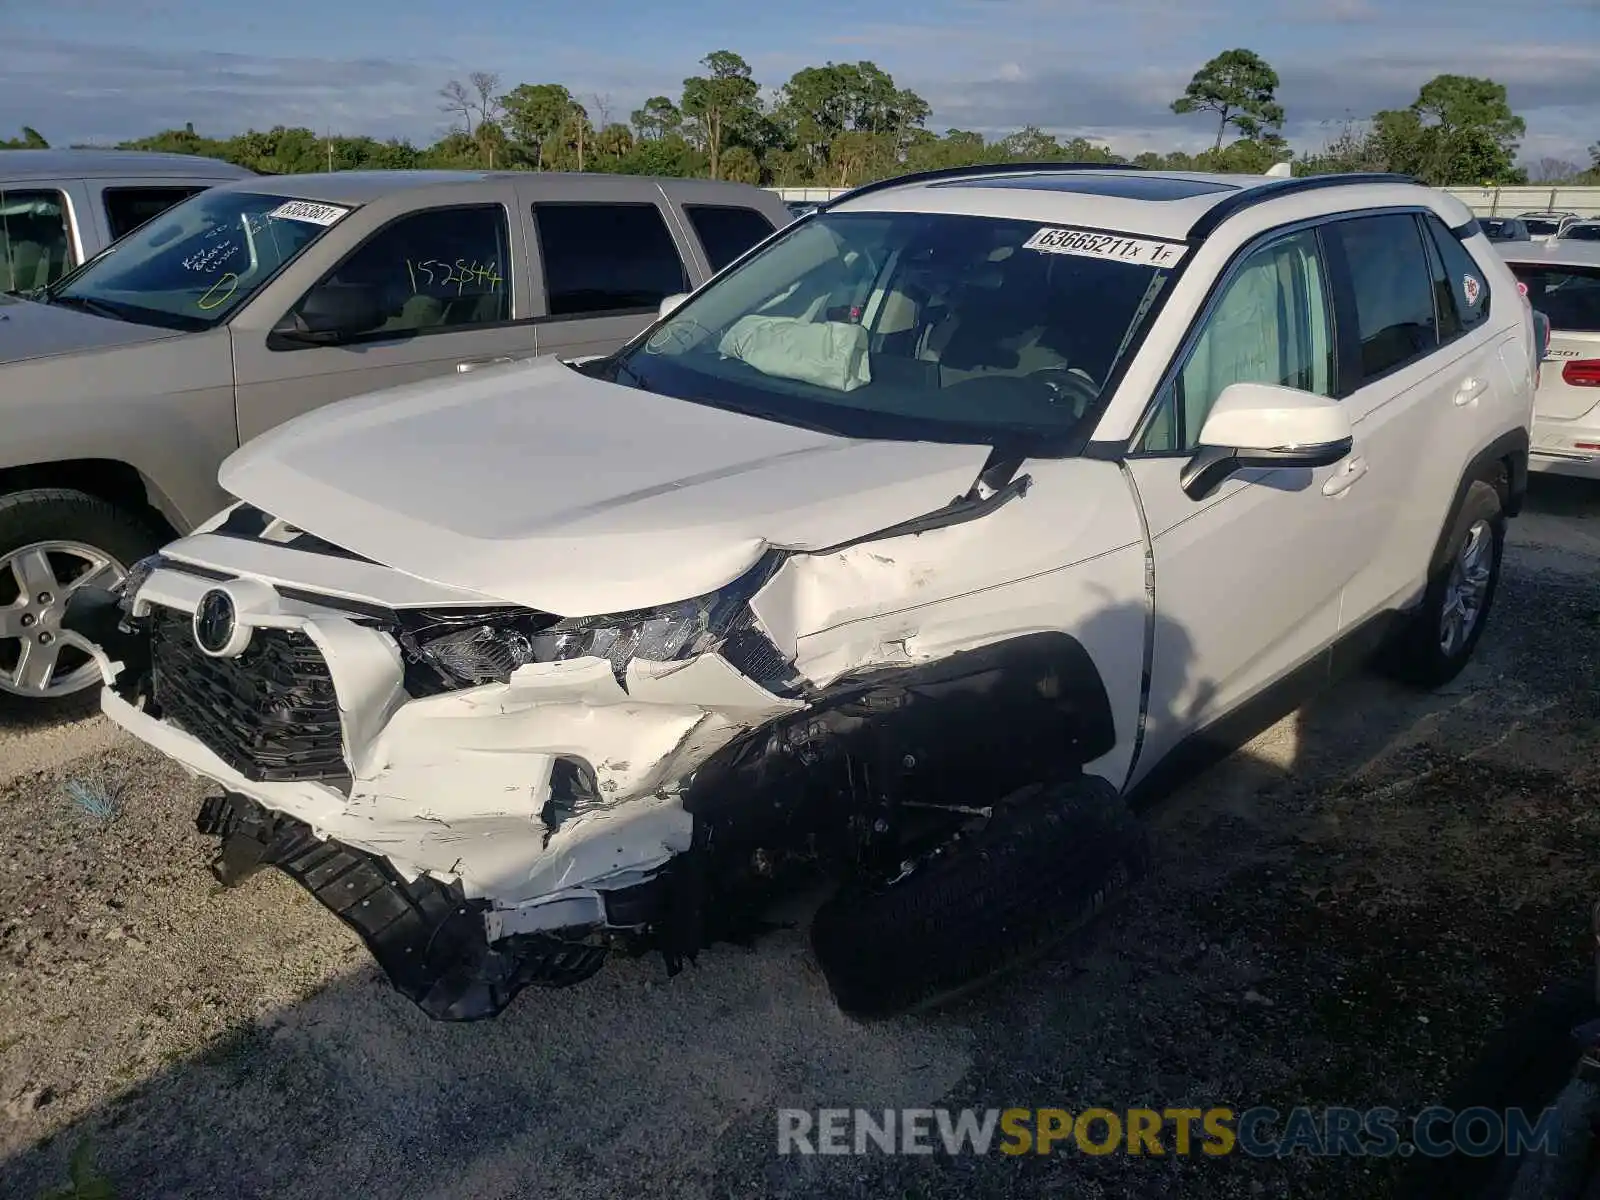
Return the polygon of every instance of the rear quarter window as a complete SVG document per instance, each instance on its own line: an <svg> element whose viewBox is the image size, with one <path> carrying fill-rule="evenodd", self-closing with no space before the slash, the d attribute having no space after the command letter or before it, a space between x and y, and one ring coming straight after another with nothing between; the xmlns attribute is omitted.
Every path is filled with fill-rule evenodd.
<svg viewBox="0 0 1600 1200"><path fill-rule="evenodd" d="M205 189L199 185L180 186L110 187L102 195L112 240L118 240L179 202Z"/></svg>
<svg viewBox="0 0 1600 1200"><path fill-rule="evenodd" d="M1461 243L1436 215L1426 214L1424 222L1436 254L1435 267L1442 268L1442 277L1435 271L1436 306L1439 314L1441 339L1446 341L1476 329L1488 319L1492 297L1485 272Z"/></svg>
<svg viewBox="0 0 1600 1200"><path fill-rule="evenodd" d="M703 247L712 272L718 272L775 231L774 226L765 215L752 208L740 206L685 205L685 211Z"/></svg>
<svg viewBox="0 0 1600 1200"><path fill-rule="evenodd" d="M1533 307L1548 317L1554 331L1600 333L1600 267L1520 264L1512 262L1511 268L1515 276L1528 290L1528 298Z"/></svg>

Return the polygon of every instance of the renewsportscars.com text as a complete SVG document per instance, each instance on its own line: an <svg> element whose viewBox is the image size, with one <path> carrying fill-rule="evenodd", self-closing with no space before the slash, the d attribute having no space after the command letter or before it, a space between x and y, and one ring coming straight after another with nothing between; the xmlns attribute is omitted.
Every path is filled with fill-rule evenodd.
<svg viewBox="0 0 1600 1200"><path fill-rule="evenodd" d="M1133 1156L1244 1155L1253 1157L1336 1156L1552 1155L1559 1152L1559 1120L1553 1108L1530 1116L1521 1110L1427 1108L1409 1118L1392 1108L1298 1107L1285 1113L1264 1105L1240 1111L1230 1108L1090 1108L1075 1112L1059 1108L957 1109L779 1109L777 1115L778 1153L810 1155L922 1154L970 1155L1125 1154Z"/></svg>

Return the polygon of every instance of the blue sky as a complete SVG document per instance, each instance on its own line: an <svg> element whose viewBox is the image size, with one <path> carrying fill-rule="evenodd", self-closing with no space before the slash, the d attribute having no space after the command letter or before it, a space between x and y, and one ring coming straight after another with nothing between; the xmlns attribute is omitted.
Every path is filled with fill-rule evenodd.
<svg viewBox="0 0 1600 1200"><path fill-rule="evenodd" d="M1600 0L1277 0L1119 0L803 0L799 3L609 0L551 4L527 0L278 0L266 5L214 0L0 0L0 44L7 48L0 78L0 132L30 123L55 142L120 139L191 121L203 133L222 135L280 123L432 141L449 123L438 107L437 88L473 69L499 72L503 82L563 82L591 108L622 119L651 93L674 96L704 53L725 47L743 54L764 86L775 87L804 65L871 59L933 104L932 128L961 127L998 135L1032 123L1058 133L1092 135L1125 152L1208 146L1212 133L1203 117L1176 118L1166 107L1203 60L1240 44L1261 53L1279 70L1290 138L1301 150L1318 147L1344 118L1410 102L1425 79L1442 72L1487 75L1504 83L1530 126L1522 157L1587 160L1586 147L1600 139Z"/></svg>

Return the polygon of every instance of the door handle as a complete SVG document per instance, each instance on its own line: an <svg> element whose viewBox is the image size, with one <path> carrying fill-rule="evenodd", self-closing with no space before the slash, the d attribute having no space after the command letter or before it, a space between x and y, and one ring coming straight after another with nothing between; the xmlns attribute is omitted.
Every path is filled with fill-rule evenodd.
<svg viewBox="0 0 1600 1200"><path fill-rule="evenodd" d="M455 369L459 373L467 373L488 366L504 364L509 364L515 360L510 356L497 356L488 358L458 362Z"/></svg>
<svg viewBox="0 0 1600 1200"><path fill-rule="evenodd" d="M1324 483L1322 490L1325 496L1336 496L1344 493L1368 471L1368 465L1364 457L1354 456L1347 459L1341 469Z"/></svg>
<svg viewBox="0 0 1600 1200"><path fill-rule="evenodd" d="M1485 379L1475 377L1464 380L1452 401L1458 407L1465 406L1473 401L1487 389L1488 384Z"/></svg>

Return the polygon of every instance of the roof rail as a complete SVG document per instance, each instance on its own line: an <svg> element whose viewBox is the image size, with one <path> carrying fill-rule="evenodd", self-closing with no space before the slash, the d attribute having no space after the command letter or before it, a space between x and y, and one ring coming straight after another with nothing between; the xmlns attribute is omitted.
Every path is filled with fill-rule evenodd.
<svg viewBox="0 0 1600 1200"><path fill-rule="evenodd" d="M1095 170L1142 171L1142 167L1129 163L1109 163L1056 161L1052 162L1013 162L934 169L910 173L861 185L825 201L818 206L818 211L823 211L844 201L891 187L955 179Z"/></svg>
<svg viewBox="0 0 1600 1200"><path fill-rule="evenodd" d="M1224 197L1198 217L1188 231L1188 241L1202 241L1227 219L1257 204L1288 195L1334 187L1379 183L1419 184L1414 177L1393 173L1361 172L1274 179L1270 182L1240 189Z"/></svg>

